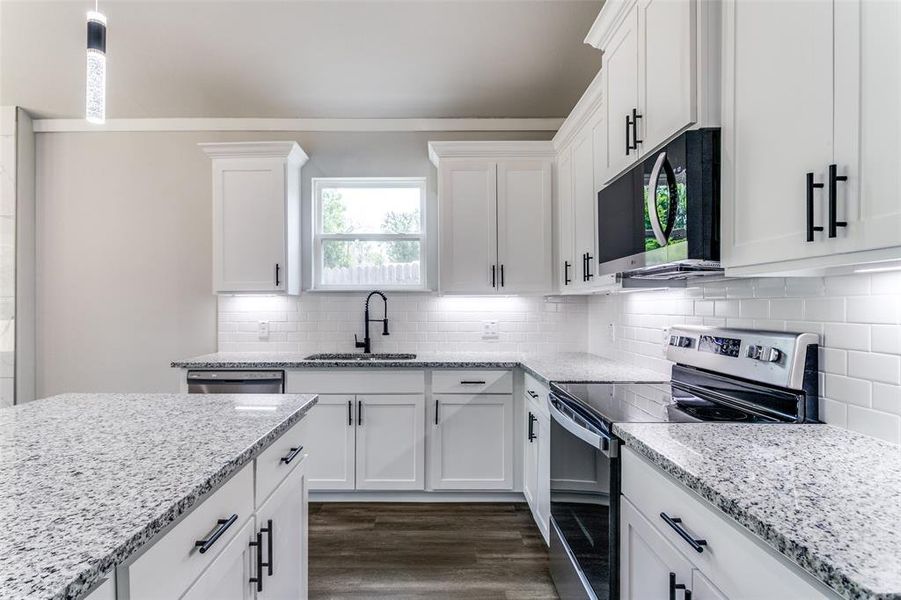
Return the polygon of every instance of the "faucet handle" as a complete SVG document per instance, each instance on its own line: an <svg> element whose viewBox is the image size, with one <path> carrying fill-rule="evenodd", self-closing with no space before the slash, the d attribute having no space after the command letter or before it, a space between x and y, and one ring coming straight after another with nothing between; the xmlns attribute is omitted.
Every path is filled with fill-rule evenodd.
<svg viewBox="0 0 901 600"><path fill-rule="evenodd" d="M365 348L365 342L359 342L357 334L354 334L355 347L358 348Z"/></svg>

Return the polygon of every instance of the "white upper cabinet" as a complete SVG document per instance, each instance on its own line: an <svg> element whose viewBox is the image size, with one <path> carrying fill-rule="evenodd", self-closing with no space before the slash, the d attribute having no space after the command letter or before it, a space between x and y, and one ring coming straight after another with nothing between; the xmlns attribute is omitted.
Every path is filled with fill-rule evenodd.
<svg viewBox="0 0 901 600"><path fill-rule="evenodd" d="M594 176L594 159L592 130L587 128L574 142L572 152L573 174L574 252L577 263L574 270L576 280L574 283L576 288L585 287L591 283L596 274L597 257L596 246L596 210L597 200Z"/></svg>
<svg viewBox="0 0 901 600"><path fill-rule="evenodd" d="M213 292L218 293L247 292L280 292L294 294L300 293L300 169L308 157L295 142L239 142L199 144L212 161L213 221Z"/></svg>
<svg viewBox="0 0 901 600"><path fill-rule="evenodd" d="M720 14L720 0L607 0L585 41L603 51L603 75L595 84L603 86L606 103L606 147L597 172L598 186L609 182L650 152L654 151L690 126L719 126Z"/></svg>
<svg viewBox="0 0 901 600"><path fill-rule="evenodd" d="M724 7L723 130L722 160L723 262L729 274L822 274L832 268L850 269L865 262L901 259L901 110L901 8L896 2L822 1L793 0L782 2L727 2ZM765 41L758 34L762 27L768 31Z"/></svg>
<svg viewBox="0 0 901 600"><path fill-rule="evenodd" d="M560 291L564 292L573 289L579 262L574 247L574 202L572 184L573 173L572 154L570 147L559 152L556 163L555 195L556 245L556 257L558 265L557 274L557 284Z"/></svg>
<svg viewBox="0 0 901 600"><path fill-rule="evenodd" d="M499 161L497 168L497 204L499 283L502 293L544 293L550 291L552 277L552 185L551 178L552 164L550 160Z"/></svg>
<svg viewBox="0 0 901 600"><path fill-rule="evenodd" d="M442 293L487 294L546 293L553 289L552 238L552 185L551 176L554 153L551 142L429 142L429 156L438 169L438 190L440 210L440 289Z"/></svg>

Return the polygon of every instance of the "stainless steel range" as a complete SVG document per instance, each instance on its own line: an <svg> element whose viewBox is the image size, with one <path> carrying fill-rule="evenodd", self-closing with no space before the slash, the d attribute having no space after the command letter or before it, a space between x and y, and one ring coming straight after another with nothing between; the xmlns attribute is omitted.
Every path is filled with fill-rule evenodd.
<svg viewBox="0 0 901 600"><path fill-rule="evenodd" d="M666 343L666 357L675 364L669 382L656 384L553 384L551 390L551 572L561 600L614 600L618 599L618 535L620 479L619 441L612 433L613 422L705 422L792 423L817 422L818 336L812 334L682 326L671 328Z"/></svg>

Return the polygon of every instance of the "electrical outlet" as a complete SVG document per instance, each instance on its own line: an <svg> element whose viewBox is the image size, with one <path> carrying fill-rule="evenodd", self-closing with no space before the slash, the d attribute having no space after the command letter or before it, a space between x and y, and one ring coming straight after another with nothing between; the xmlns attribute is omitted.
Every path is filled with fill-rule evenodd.
<svg viewBox="0 0 901 600"><path fill-rule="evenodd" d="M482 321L482 340L495 340L499 338L498 321L494 320Z"/></svg>
<svg viewBox="0 0 901 600"><path fill-rule="evenodd" d="M269 321L258 321L258 338L261 340L265 340L269 338L270 330L270 326Z"/></svg>

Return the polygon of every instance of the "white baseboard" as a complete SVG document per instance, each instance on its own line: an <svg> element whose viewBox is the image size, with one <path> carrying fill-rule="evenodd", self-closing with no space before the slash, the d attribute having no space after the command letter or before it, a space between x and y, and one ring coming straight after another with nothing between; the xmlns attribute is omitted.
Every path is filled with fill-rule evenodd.
<svg viewBox="0 0 901 600"><path fill-rule="evenodd" d="M309 498L310 502L412 502L435 503L492 502L526 502L524 495L520 492L449 492L427 491L370 492L352 491L344 492L322 491L309 491Z"/></svg>

